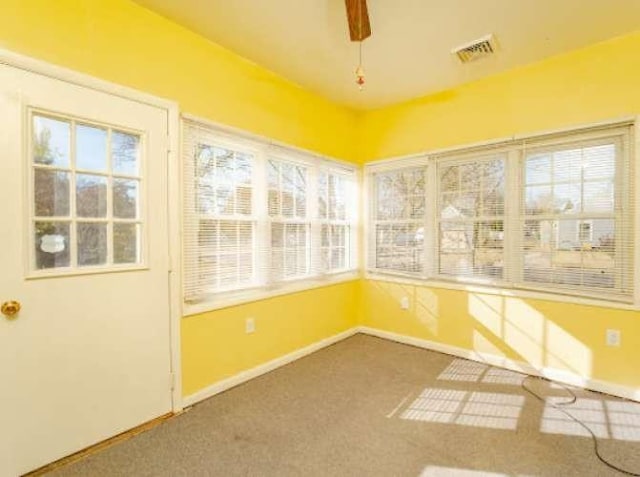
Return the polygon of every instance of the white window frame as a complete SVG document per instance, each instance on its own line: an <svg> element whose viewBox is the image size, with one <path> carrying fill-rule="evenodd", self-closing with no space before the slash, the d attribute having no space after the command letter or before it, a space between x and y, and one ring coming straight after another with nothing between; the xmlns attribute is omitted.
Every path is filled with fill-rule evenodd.
<svg viewBox="0 0 640 477"><path fill-rule="evenodd" d="M187 127L194 126L205 132L215 144L234 149L241 148L255 156L254 177L253 215L255 222L255 259L254 268L255 282L252 286L236 290L207 293L194 300L184 300L183 307L184 316L191 315L273 297L359 279L357 255L357 228L358 212L357 191L359 180L358 167L347 162L333 159L273 141L193 116L183 115L182 127L184 138ZM349 225L351 232L348 247L347 265L344 269L329 272L319 269L321 223L325 222L318 217L317 183L319 171L335 170L349 178L351 185L351 191L348 216L344 223ZM288 217L270 217L268 207L268 195L267 170L269 160L301 165L307 169L306 218ZM275 223L305 223L308 227L308 273L303 276L276 278L271 272L271 226ZM185 213L183 220L183 247L185 259L183 283L188 283L190 273L198 274L197 260L188 260L195 255L186 251L187 243L195 244L193 234L197 229L191 221L196 214ZM192 184L183 179L184 210L195 210L195 191ZM193 163L187 157L192 153L185 149L186 145L183 140L184 178L193 177Z"/></svg>
<svg viewBox="0 0 640 477"><path fill-rule="evenodd" d="M278 164L279 185L277 190L280 195L279 204L279 214L273 215L267 210L269 234L272 238L274 224L283 226L282 265L282 276L271 276L266 280L271 284L279 282L287 282L306 279L312 275L312 220L311 214L313 210L313 185L317 179L313 162L309 161L298 160L294 157L286 157L286 154L279 154L267 153L266 162L267 170L271 161ZM282 214L283 206L281 196L284 190L281 182L282 178L282 168L285 164L295 168L300 167L304 168L306 187L304 202L305 202L305 217L298 217L295 212L297 205L297 198L293 197L293 215L289 217ZM285 275L286 265L286 256L287 248L285 231L288 225L299 227L303 226L306 231L305 238L305 250L306 268L303 273ZM272 274L273 270L274 250L271 242L265 246L268 247L271 264L268 268ZM268 194L269 188L268 183L264 191ZM263 200L268 200L265 196Z"/></svg>
<svg viewBox="0 0 640 477"><path fill-rule="evenodd" d="M493 278L478 276L472 276L461 278L442 273L440 262L441 258L440 237L439 233L441 224L449 222L461 222L468 223L502 221L504 234L507 227L506 193L508 176L508 152L500 149L487 154L475 153L464 155L455 155L450 158L446 156L439 157L434 161L436 173L436 184L433 193L436 197L433 212L435 224L433 241L434 245L433 260L433 269L432 276L438 280L466 283L483 283L495 285L508 286L510 276L508 267L506 266L507 240L503 240L503 276L499 278ZM441 167L467 164L471 162L485 162L496 158L500 155L504 156L505 172L504 180L505 184L504 211L500 216L480 216L455 220L444 219L440 217L441 184L439 175Z"/></svg>
<svg viewBox="0 0 640 477"><path fill-rule="evenodd" d="M427 207L426 230L437 231L436 208L433 204L436 199L437 163L443 157L470 153L479 155L488 150L493 154L502 151L508 153L507 162L505 200L505 220L513 221L520 211L523 186L522 169L524 145L532 143L542 144L546 141L552 143L565 138L568 143L575 136L606 137L617 129L626 129L624 135L628 149L619 164L627 173L631 171L634 176L616 184L616 194L634 194L628 201L633 207L632 217L627 218L637 225L633 228L633 251L627 260L631 260L635 270L640 270L640 221L640 194L635 185L640 184L640 167L631 167L635 163L640 163L640 117L627 117L603 122L525 135L520 135L463 146L422 153L411 156L386 159L366 164L364 172L365 216L365 237L366 251L364 276L368 279L439 288L479 292L512 297L529 298L635 310L640 310L640 279L634 278L633 296L611 297L605 291L601 294L564 289L558 290L548 286L536 287L523 284L523 269L520 259L514 251L520 249L520 238L516 234L506 237L504 248L506 272L503 281L464 280L459 281L443 278L437 274L437 248L433 242L436 234L432 232L425 237L426 266L424 276L412 276L401 273L392 273L376 268L373 254L375 245L375 230L372 219L374 195L373 173L386 170L395 170L417 165L427 165L430 171L427 189ZM505 223L505 233L512 224Z"/></svg>
<svg viewBox="0 0 640 477"><path fill-rule="evenodd" d="M319 268L324 274L333 275L344 273L352 269L357 261L356 253L357 234L356 225L354 221L358 199L354 186L350 192L348 185L349 177L343 172L328 164L318 169L318 179L315 184L319 184L320 175L326 175L327 185L327 189L325 199L325 216L321 218L318 213L318 225L319 229L317 233L320 234L320 244L321 254L327 251L329 255L328 258L329 266L325 267L319 264ZM346 182L345 201L345 218L340 218L336 216L336 211L332 213L330 187L331 177L338 178ZM332 254L334 249L344 248L344 266L336 268L331 266ZM334 245L332 227L344 227L344 245ZM329 231L328 238L329 244L326 246L322 245L322 228L327 226ZM319 201L321 191L317 190L317 200Z"/></svg>
<svg viewBox="0 0 640 477"><path fill-rule="evenodd" d="M423 225L424 230L427 223L431 222L430 217L432 207L428 206L434 198L430 196L429 189L431 182L431 173L434 168L428 164L410 160L397 167L376 167L372 173L365 174L365 185L363 189L365 194L366 213L365 250L367 250L366 265L367 269L386 275L395 276L420 277L425 278L430 275L430 266L433 262L429 258L427 237L431 238L431 234L425 234L423 241L423 269L415 272L389 268L378 267L376 254L377 248L377 229L379 225ZM378 210L378 199L376 187L376 177L378 173L382 174L401 171L414 171L422 169L425 180L425 217L416 219L409 218L397 219L380 219L374 216Z"/></svg>
<svg viewBox="0 0 640 477"><path fill-rule="evenodd" d="M144 132L121 126L86 119L54 111L31 107L26 109L25 118L27 135L25 151L27 155L24 161L26 185L25 189L27 209L24 214L28 222L25 228L27 235L24 239L29 248L24 276L29 280L67 276L99 274L148 269L147 228L148 205L146 201L146 173L147 161L146 136ZM68 167L40 165L34 163L33 139L34 135L34 120L35 116L68 122L70 129L70 154ZM69 173L69 217L55 217L35 216L35 170L45 170ZM69 246L70 266L41 269L36 268L36 256L34 246L36 222L56 222L69 224ZM81 169L76 166L76 128L79 124L107 130L106 163L106 171L98 171ZM105 264L80 266L77 262L77 223L102 223L107 225L107 259ZM81 217L77 215L76 204L76 180L78 175L90 175L105 178L107 182L106 193L106 214L104 218ZM112 168L111 147L111 135L115 131L138 136L138 164L139 172L137 176L115 173ZM113 232L114 224L134 224L138 226L138 261L134 263L114 263ZM134 220L113 217L113 179L134 180L138 183L137 201L138 215Z"/></svg>

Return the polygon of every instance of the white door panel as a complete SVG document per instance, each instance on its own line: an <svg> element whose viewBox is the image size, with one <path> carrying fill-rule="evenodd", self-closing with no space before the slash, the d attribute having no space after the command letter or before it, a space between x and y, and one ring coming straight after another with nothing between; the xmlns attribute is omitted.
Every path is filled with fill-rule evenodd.
<svg viewBox="0 0 640 477"><path fill-rule="evenodd" d="M0 318L0 475L16 475L31 470L171 411L170 368L170 340L166 163L167 157L167 114L165 110L9 67L0 65L0 267L0 302L18 300L23 308L15 319ZM33 212L32 159L30 152L30 114L34 109L124 130L140 131L142 139L140 157L142 168L139 197L142 249L140 265L114 271L111 266L47 270L48 277L33 278L32 256L35 239L30 232Z"/></svg>

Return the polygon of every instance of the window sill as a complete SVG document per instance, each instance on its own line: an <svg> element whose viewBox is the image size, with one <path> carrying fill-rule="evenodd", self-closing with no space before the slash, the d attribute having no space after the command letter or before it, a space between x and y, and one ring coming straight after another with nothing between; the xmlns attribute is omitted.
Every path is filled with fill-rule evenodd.
<svg viewBox="0 0 640 477"><path fill-rule="evenodd" d="M267 289L264 288L251 290L244 292L235 292L223 293L197 303L184 303L183 308L183 317L199 314L272 298L289 294L330 286L360 279L360 271L354 270L331 275L280 284L276 287Z"/></svg>
<svg viewBox="0 0 640 477"><path fill-rule="evenodd" d="M151 269L145 264L134 264L130 265L124 264L122 265L98 266L90 266L74 268L66 267L46 269L28 272L25 277L25 280L36 280L54 278L58 278L89 275L117 273L147 271Z"/></svg>
<svg viewBox="0 0 640 477"><path fill-rule="evenodd" d="M365 272L364 279L419 286L429 288L435 288L464 291L475 293L482 293L500 296L516 298L533 299L598 307L636 311L640 310L636 304L630 302L614 301L598 297L590 297L566 294L555 293L544 290L517 288L496 285L476 284L466 284L433 279L424 280L396 274L385 274L373 272Z"/></svg>

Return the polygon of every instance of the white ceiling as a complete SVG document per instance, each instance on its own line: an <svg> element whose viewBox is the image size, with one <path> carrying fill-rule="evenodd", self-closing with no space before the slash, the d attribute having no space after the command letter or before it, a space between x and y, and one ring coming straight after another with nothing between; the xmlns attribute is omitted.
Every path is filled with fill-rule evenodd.
<svg viewBox="0 0 640 477"><path fill-rule="evenodd" d="M354 82L358 56L357 44L349 41L344 0L135 0L140 4L173 20L268 69L334 101L361 109L374 108L443 90L465 82L632 31L640 27L640 0L368 0L373 35L362 44L367 84L361 93ZM494 33L500 46L494 57L463 65L450 53L453 48L488 34Z"/></svg>

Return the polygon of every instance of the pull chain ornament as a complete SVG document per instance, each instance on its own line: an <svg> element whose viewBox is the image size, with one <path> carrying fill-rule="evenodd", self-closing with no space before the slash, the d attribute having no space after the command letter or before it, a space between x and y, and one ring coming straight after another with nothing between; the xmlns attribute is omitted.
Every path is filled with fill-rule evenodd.
<svg viewBox="0 0 640 477"><path fill-rule="evenodd" d="M365 75L363 67L359 65L356 70L356 83L358 86L360 91L362 91L364 87L365 81Z"/></svg>
<svg viewBox="0 0 640 477"><path fill-rule="evenodd" d="M361 92L364 88L365 80L365 76L364 69L362 65L362 39L359 43L359 64L355 72L356 76L356 82Z"/></svg>

